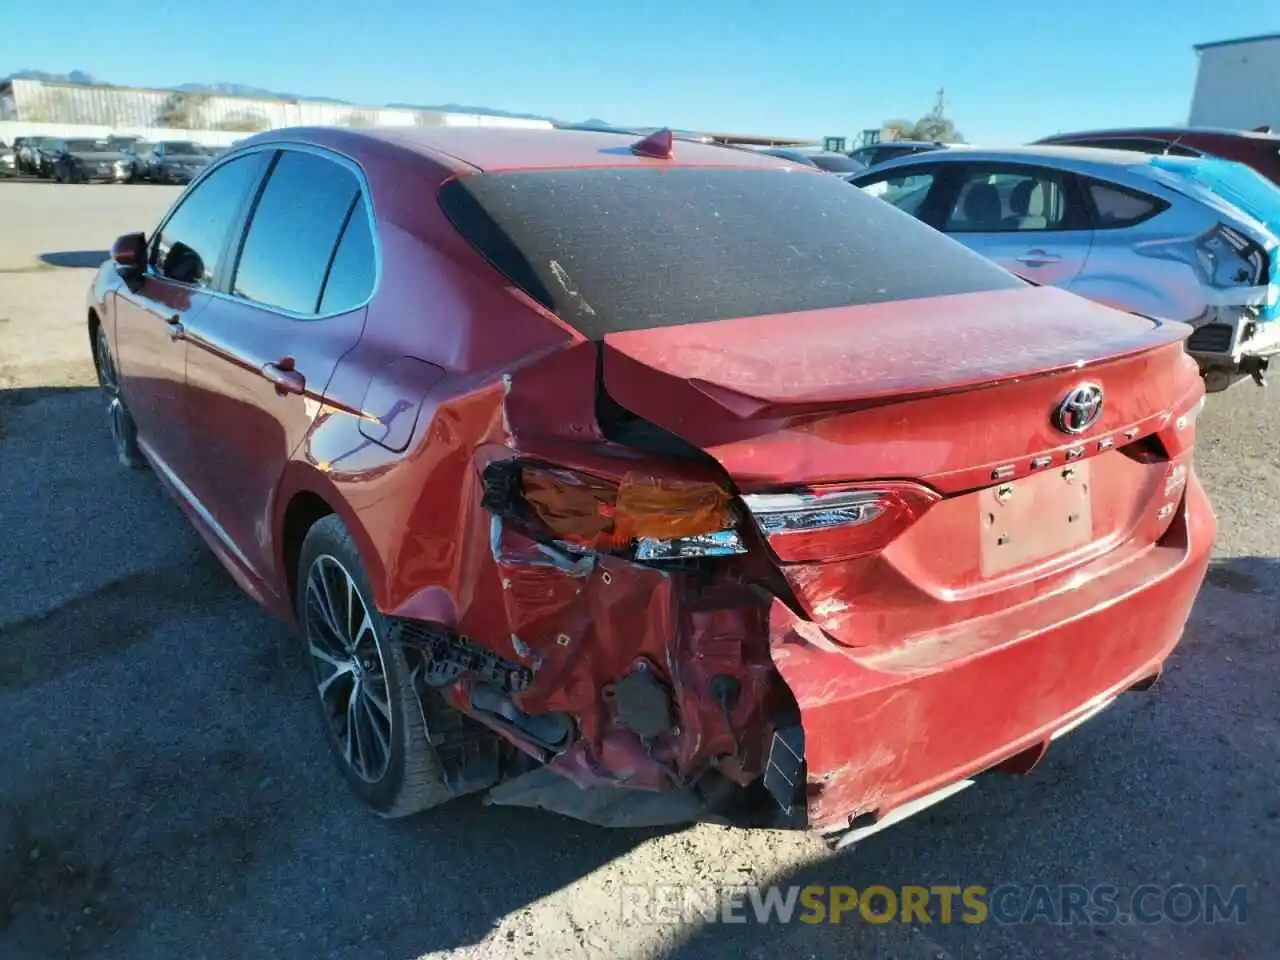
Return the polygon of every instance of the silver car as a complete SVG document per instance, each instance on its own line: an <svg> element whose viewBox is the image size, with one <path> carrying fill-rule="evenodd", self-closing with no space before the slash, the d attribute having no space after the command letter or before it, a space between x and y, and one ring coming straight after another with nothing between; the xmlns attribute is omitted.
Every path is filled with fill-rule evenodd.
<svg viewBox="0 0 1280 960"><path fill-rule="evenodd" d="M1088 148L1037 146L999 150L936 151L892 161L848 180L924 221L1032 283L1056 286L1133 313L1188 323L1195 327L1186 349L1199 362L1209 392L1220 391L1246 376L1263 385L1268 361L1280 348L1280 189L1247 166L1220 159L1165 156Z"/></svg>

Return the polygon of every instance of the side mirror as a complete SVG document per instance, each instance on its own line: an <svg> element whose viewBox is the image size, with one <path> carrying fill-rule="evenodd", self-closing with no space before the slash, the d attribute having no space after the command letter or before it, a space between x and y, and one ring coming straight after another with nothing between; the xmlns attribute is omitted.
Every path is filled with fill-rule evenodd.
<svg viewBox="0 0 1280 960"><path fill-rule="evenodd" d="M147 255L146 238L142 232L123 235L116 240L111 249L111 259L114 263L119 274L132 289L141 282Z"/></svg>

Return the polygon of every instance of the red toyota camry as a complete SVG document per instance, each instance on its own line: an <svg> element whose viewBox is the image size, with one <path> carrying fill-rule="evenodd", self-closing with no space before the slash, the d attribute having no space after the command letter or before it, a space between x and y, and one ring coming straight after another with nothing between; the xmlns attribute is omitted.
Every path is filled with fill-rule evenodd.
<svg viewBox="0 0 1280 960"><path fill-rule="evenodd" d="M1054 739L1126 691L1150 686L1180 636L1207 565L1216 523L1191 461L1204 386L1182 343L1190 329L1123 313L1020 280L904 213L818 171L757 154L652 135L498 129L293 129L254 136L208 165L151 233L120 237L91 289L86 318L118 456L128 467L150 465L245 592L297 627L309 657L324 732L346 780L376 813L401 817L470 792L609 824L711 821L814 829L841 839L858 838L967 785L981 772L1028 772Z"/></svg>

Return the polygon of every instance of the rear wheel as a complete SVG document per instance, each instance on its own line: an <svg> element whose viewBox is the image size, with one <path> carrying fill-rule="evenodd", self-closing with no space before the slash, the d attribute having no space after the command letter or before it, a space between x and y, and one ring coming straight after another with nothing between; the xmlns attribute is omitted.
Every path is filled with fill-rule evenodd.
<svg viewBox="0 0 1280 960"><path fill-rule="evenodd" d="M105 327L99 325L95 340L95 361L99 383L105 399L110 430L118 461L124 466L134 469L146 467L146 461L137 442L136 424L124 401L117 372Z"/></svg>
<svg viewBox="0 0 1280 960"><path fill-rule="evenodd" d="M339 517L330 514L313 525L304 539L298 568L296 606L326 739L350 788L378 815L390 818L404 817L451 800L453 795L427 726L447 728L457 715L433 689L419 694L403 648L390 634L375 605L353 539Z"/></svg>

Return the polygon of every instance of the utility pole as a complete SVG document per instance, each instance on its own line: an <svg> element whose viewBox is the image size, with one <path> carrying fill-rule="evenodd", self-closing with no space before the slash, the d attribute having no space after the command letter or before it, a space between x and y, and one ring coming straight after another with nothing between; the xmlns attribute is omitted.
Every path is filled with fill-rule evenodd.
<svg viewBox="0 0 1280 960"><path fill-rule="evenodd" d="M937 92L934 106L930 116L941 119L944 115L946 103L945 98L945 88L940 88Z"/></svg>

